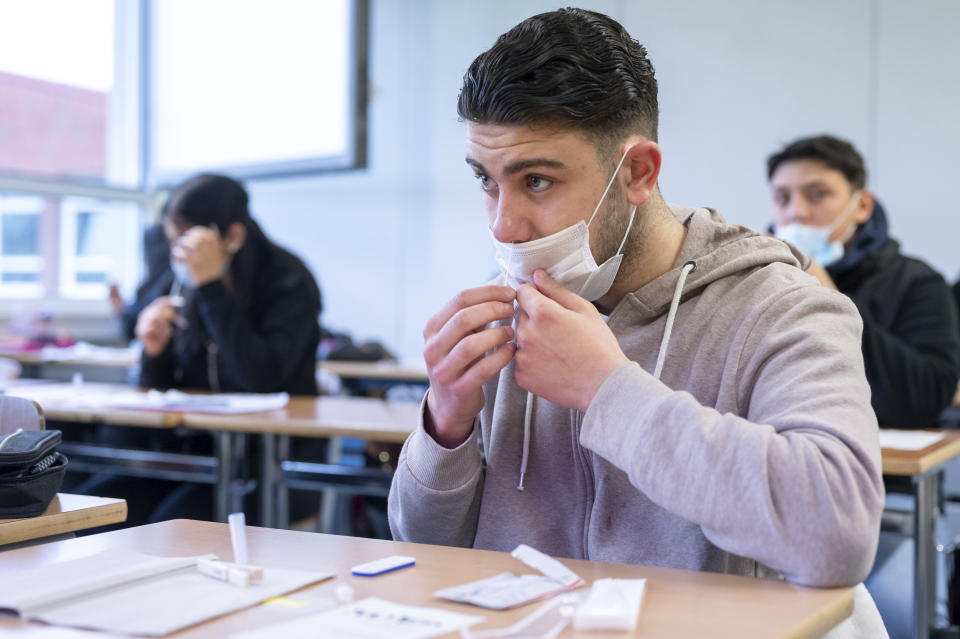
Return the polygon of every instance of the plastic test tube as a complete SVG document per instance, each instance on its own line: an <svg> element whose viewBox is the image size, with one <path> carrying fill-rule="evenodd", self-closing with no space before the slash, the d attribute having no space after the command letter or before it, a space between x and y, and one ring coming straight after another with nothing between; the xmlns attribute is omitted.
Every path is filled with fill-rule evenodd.
<svg viewBox="0 0 960 639"><path fill-rule="evenodd" d="M242 566L248 564L248 554L247 541L245 527L245 516L243 512L230 513L228 519L231 541L235 563Z"/></svg>

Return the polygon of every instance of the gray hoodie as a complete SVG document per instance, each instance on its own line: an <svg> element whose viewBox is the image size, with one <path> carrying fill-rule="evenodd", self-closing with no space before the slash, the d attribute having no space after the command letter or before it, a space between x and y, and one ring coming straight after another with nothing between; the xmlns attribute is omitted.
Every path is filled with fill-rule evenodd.
<svg viewBox="0 0 960 639"><path fill-rule="evenodd" d="M673 269L621 300L607 321L629 360L606 379L585 414L535 398L528 422L529 457L523 491L519 490L527 393L514 382L512 363L484 386L485 404L470 438L455 450L442 448L419 426L403 446L389 499L389 517L394 539L506 551L523 542L553 556L752 575L769 574L769 568L796 582L817 586L854 585L868 574L876 549L883 498L878 434L860 349L861 321L853 303L800 270L801 257L785 243L727 223L713 210L673 209L689 231ZM669 340L664 340L668 311L676 291L681 293ZM660 380L652 376L662 341L666 348ZM683 282L681 266L695 261L695 268Z"/></svg>

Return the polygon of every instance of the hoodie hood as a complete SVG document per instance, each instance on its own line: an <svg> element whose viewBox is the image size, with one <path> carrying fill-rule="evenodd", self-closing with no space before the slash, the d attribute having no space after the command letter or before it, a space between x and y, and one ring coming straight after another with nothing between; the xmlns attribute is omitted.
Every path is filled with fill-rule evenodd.
<svg viewBox="0 0 960 639"><path fill-rule="evenodd" d="M734 274L759 268L774 263L781 263L805 269L809 264L809 257L788 243L745 227L726 223L718 212L709 208L688 208L670 205L671 211L687 230L687 235L676 259L670 270L625 297L618 307L628 303L645 318L652 318L664 314L671 303L678 279L685 264L693 262L696 266L684 283L681 301L714 282Z"/></svg>

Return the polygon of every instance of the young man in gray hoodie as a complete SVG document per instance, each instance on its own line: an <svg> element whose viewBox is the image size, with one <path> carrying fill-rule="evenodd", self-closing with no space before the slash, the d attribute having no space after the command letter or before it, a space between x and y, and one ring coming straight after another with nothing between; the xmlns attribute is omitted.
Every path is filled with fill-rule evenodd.
<svg viewBox="0 0 960 639"><path fill-rule="evenodd" d="M425 358L431 382L420 425L403 447L389 500L390 523L395 539L507 551L524 542L554 556L753 575L779 574L796 583L821 586L853 585L865 578L875 553L883 498L877 430L860 349L861 320L849 299L820 285L802 270L801 256L779 240L727 223L713 210L667 206L657 188L662 156L657 141L657 84L645 50L615 20L572 8L531 17L502 36L472 63L465 76L457 110L467 125L467 162L477 175L503 277L495 284L463 291L432 317L425 328Z"/></svg>

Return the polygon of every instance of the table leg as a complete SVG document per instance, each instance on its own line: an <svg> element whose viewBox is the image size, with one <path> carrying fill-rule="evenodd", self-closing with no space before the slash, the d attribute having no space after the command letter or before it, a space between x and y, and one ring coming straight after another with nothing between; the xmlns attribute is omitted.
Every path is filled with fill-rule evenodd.
<svg viewBox="0 0 960 639"><path fill-rule="evenodd" d="M290 437L285 434L279 437L277 444L277 455L275 458L275 482L276 487L277 527L284 529L288 529L290 525L289 502L289 489L283 474L282 461L290 459Z"/></svg>
<svg viewBox="0 0 960 639"><path fill-rule="evenodd" d="M217 460L215 489L214 512L215 519L220 522L226 522L229 513L233 460L233 442L229 431L218 431L216 435L216 456Z"/></svg>
<svg viewBox="0 0 960 639"><path fill-rule="evenodd" d="M276 435L265 433L261 435L260 492L262 525L268 528L275 528L277 516L276 503L277 482L280 470L277 466L276 441Z"/></svg>
<svg viewBox="0 0 960 639"><path fill-rule="evenodd" d="M928 639L935 620L937 556L936 549L936 518L939 471L914 477L915 508L914 513L915 524L914 529L915 554L914 565L914 623L916 639Z"/></svg>
<svg viewBox="0 0 960 639"><path fill-rule="evenodd" d="M338 491L333 489L326 489L322 491L322 498L320 520L320 531L326 533L335 533L338 496ZM326 455L326 463L331 464L339 464L342 450L342 440L338 437L331 437L328 441L328 445Z"/></svg>
<svg viewBox="0 0 960 639"><path fill-rule="evenodd" d="M228 467L230 483L230 513L245 511L244 500L247 489L248 474L241 471L244 467L247 456L247 434L240 432L231 433L233 455L232 464Z"/></svg>

